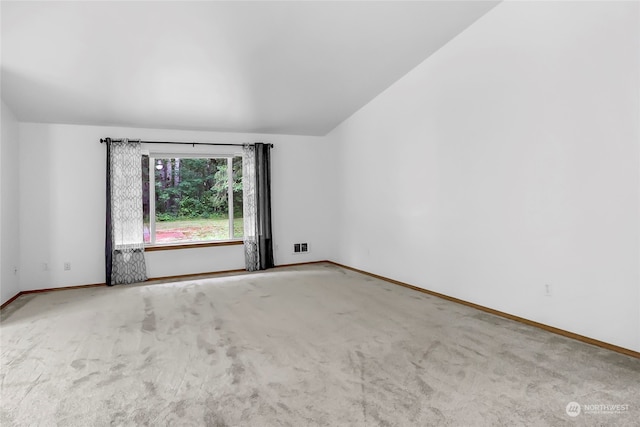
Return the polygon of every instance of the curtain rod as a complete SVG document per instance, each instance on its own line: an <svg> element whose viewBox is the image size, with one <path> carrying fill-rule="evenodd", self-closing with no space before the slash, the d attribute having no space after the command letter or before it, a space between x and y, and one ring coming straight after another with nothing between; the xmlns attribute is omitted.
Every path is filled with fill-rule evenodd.
<svg viewBox="0 0 640 427"><path fill-rule="evenodd" d="M187 145L191 145L195 147L195 145L222 146L243 146L248 144L228 143L209 143L187 142L160 141L148 141L140 140L139 142L143 143L156 144L166 144ZM108 142L106 140L118 141L122 141L122 139L101 138L100 143ZM267 144L272 148L275 146L272 144Z"/></svg>

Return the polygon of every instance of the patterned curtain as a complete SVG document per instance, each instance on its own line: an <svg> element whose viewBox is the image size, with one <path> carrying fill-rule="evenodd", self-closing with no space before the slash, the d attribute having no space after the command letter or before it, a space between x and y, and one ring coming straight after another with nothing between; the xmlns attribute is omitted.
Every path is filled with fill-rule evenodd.
<svg viewBox="0 0 640 427"><path fill-rule="evenodd" d="M141 159L141 146L140 142L124 140L120 141L114 141L107 139L107 184L106 243L105 247L106 269L106 281L108 285L136 283L147 280L144 252Z"/></svg>
<svg viewBox="0 0 640 427"><path fill-rule="evenodd" d="M243 199L245 264L248 271L263 270L274 266L271 223L270 182L270 144L257 143L255 144L245 144L243 151Z"/></svg>

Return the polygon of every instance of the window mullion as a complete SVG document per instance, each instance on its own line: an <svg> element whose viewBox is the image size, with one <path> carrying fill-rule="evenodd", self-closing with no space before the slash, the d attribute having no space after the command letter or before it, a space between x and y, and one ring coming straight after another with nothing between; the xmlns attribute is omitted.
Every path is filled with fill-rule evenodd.
<svg viewBox="0 0 640 427"><path fill-rule="evenodd" d="M233 195L233 157L227 158L228 180L228 207L229 229L229 238L232 239L234 238L234 218Z"/></svg>
<svg viewBox="0 0 640 427"><path fill-rule="evenodd" d="M151 157L149 159L149 217L150 239L150 244L153 245L155 244L156 236L156 226L155 203L155 158Z"/></svg>

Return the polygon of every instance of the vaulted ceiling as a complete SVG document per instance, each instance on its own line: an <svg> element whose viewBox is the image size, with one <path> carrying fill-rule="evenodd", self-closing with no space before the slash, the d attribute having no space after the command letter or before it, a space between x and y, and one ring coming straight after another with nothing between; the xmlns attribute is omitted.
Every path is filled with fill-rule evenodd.
<svg viewBox="0 0 640 427"><path fill-rule="evenodd" d="M1 96L20 121L293 134L324 135L441 47L496 5L498 1L318 2L309 1L163 2L77 2L21 2L1 1Z"/></svg>

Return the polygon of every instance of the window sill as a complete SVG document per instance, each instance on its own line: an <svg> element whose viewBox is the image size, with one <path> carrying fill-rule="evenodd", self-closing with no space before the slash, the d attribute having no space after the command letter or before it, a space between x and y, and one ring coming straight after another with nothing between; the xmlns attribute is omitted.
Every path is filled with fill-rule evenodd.
<svg viewBox="0 0 640 427"><path fill-rule="evenodd" d="M145 246L145 252L160 251L169 250L188 249L219 246L224 246L241 245L244 243L243 240L229 240L227 241L204 242L200 243L188 243L165 245L161 245Z"/></svg>

